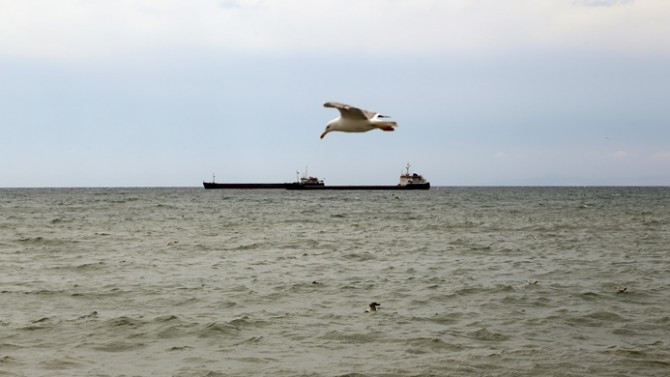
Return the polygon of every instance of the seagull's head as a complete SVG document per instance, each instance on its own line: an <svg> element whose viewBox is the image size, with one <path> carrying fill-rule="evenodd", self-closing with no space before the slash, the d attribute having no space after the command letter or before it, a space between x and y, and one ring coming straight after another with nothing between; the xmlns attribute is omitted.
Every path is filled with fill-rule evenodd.
<svg viewBox="0 0 670 377"><path fill-rule="evenodd" d="M326 127L322 134L320 136L321 139L323 139L327 133L331 132L334 128L334 127L331 123L333 122L329 122Z"/></svg>

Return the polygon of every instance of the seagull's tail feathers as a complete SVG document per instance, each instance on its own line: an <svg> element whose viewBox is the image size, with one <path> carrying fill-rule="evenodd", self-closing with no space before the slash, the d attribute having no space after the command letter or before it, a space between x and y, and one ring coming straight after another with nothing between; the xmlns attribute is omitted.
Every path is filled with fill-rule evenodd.
<svg viewBox="0 0 670 377"><path fill-rule="evenodd" d="M394 131L395 127L397 127L397 123L393 121L385 121L381 122L376 122L374 126L384 131Z"/></svg>

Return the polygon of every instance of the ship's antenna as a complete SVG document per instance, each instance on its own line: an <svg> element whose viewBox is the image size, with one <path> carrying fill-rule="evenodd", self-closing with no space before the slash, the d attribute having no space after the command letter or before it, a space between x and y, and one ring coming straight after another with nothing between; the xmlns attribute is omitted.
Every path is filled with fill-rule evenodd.
<svg viewBox="0 0 670 377"><path fill-rule="evenodd" d="M410 165L411 167L410 163L407 163L406 168L407 175L409 175Z"/></svg>

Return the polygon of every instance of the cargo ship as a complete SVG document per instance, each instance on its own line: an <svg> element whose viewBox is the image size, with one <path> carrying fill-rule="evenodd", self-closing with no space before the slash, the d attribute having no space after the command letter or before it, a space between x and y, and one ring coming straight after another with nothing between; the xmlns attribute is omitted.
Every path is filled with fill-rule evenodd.
<svg viewBox="0 0 670 377"><path fill-rule="evenodd" d="M215 174L212 177L212 182L203 182L204 188L207 189L286 189L288 183L215 183Z"/></svg>
<svg viewBox="0 0 670 377"><path fill-rule="evenodd" d="M203 182L204 189L286 189L290 186L294 185L309 186L315 186L324 185L323 181L311 176L306 175L298 179L298 181L291 183L215 183L215 177L213 174L212 182Z"/></svg>
<svg viewBox="0 0 670 377"><path fill-rule="evenodd" d="M207 182L203 182L204 188L207 189L286 189L289 183L225 183Z"/></svg>
<svg viewBox="0 0 670 377"><path fill-rule="evenodd" d="M428 190L430 187L430 183L421 175L414 173L410 173L410 164L407 164L405 172L400 174L400 182L396 185L326 185L323 181L313 177L304 177L298 182L287 184L286 189L291 190Z"/></svg>

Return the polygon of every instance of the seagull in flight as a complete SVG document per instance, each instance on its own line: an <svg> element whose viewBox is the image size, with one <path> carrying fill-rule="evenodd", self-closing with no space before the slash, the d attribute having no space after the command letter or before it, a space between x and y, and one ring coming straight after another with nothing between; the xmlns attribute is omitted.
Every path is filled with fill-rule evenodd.
<svg viewBox="0 0 670 377"><path fill-rule="evenodd" d="M326 128L319 138L323 139L326 134L332 131L351 132L365 132L377 128L386 131L394 131L394 128L397 127L397 123L393 121L388 121L383 119L388 117L377 112L373 112L365 110L352 106L336 102L327 102L322 106L339 109L340 117L332 120L327 124Z"/></svg>

